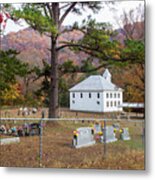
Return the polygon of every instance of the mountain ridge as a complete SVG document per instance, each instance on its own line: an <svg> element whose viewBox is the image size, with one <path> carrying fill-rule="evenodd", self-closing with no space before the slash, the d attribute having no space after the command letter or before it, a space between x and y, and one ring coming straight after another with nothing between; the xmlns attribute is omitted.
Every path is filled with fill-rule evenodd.
<svg viewBox="0 0 155 180"><path fill-rule="evenodd" d="M26 62L32 65L33 64L40 66L43 66L42 61L42 60L46 60L49 64L50 62L50 50L49 52L50 46L50 38L44 35L42 35L38 32L29 27L25 29L17 32L12 32L6 35L2 38L1 39L1 48L4 50L12 49L16 50L20 52L18 56L18 58L22 60L20 61ZM82 60L87 59L88 55L83 52L76 53L67 48L60 50L58 61L59 65L67 60L72 60L75 64L80 65ZM76 30L72 31L74 32L67 32L63 34L59 37L59 41L69 41L73 39L76 40L80 39L82 37L82 33ZM118 34L117 33L116 39L123 43L126 37L125 32L127 31L131 31L133 26L129 25L125 25L123 30L122 28L116 30ZM140 35L140 31L143 37L144 33L142 29L144 26L144 22L136 22L135 25L135 29L133 32L133 37L134 39L138 39Z"/></svg>

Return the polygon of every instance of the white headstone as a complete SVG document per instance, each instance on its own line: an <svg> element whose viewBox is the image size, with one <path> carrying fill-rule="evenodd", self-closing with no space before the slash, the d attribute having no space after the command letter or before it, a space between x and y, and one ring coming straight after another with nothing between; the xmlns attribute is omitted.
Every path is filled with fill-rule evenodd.
<svg viewBox="0 0 155 180"><path fill-rule="evenodd" d="M113 126L107 126L106 129L103 129L103 136L101 136L101 142L107 141L105 142L108 143L117 141L117 138L115 137L114 128Z"/></svg>
<svg viewBox="0 0 155 180"><path fill-rule="evenodd" d="M97 123L95 124L94 125L94 133L97 134L101 132L102 132L101 124Z"/></svg>
<svg viewBox="0 0 155 180"><path fill-rule="evenodd" d="M15 143L19 143L20 142L20 138L18 137L14 137L12 138L8 138L0 139L0 145L3 145Z"/></svg>
<svg viewBox="0 0 155 180"><path fill-rule="evenodd" d="M73 147L78 148L89 146L95 144L94 135L93 129L89 127L80 127L82 128L78 128L75 132L74 130L73 145Z"/></svg>
<svg viewBox="0 0 155 180"><path fill-rule="evenodd" d="M129 133L128 128L122 128L122 132L120 136L121 140L130 140L131 139Z"/></svg>

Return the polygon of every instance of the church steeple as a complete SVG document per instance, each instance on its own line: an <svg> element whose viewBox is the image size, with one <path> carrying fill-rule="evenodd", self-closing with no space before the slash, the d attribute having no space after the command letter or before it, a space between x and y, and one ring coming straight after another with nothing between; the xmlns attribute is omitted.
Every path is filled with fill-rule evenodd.
<svg viewBox="0 0 155 180"><path fill-rule="evenodd" d="M104 74L103 72L103 76L105 79L106 80L109 82L111 82L111 75L108 69L105 69Z"/></svg>

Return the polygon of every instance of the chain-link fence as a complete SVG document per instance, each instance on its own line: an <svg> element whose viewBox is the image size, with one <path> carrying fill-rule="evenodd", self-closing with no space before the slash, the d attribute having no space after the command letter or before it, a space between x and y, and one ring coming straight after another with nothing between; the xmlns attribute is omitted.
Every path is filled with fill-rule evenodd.
<svg viewBox="0 0 155 180"><path fill-rule="evenodd" d="M73 168L84 168L107 169L144 169L144 159L145 121L141 119L128 120L124 119L103 119L81 118L64 118L52 119L44 118L44 113L41 118L1 118L0 124L1 142L0 155L1 159L0 166L27 167ZM19 136L19 139L14 140Z"/></svg>

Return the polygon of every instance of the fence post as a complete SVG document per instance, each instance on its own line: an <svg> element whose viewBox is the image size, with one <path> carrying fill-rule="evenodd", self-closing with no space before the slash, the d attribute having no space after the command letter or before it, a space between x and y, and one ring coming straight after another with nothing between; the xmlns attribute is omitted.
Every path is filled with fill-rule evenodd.
<svg viewBox="0 0 155 180"><path fill-rule="evenodd" d="M142 143L144 147L145 144L145 122L142 122Z"/></svg>
<svg viewBox="0 0 155 180"><path fill-rule="evenodd" d="M45 111L42 111L42 117L40 121L40 133L38 134L40 134L39 138L40 136L39 143L40 141L39 148L39 167L42 167L42 137L43 133L42 120L44 119L45 115Z"/></svg>
<svg viewBox="0 0 155 180"><path fill-rule="evenodd" d="M104 141L104 159L106 159L107 150L106 143L106 120L104 120L104 132L103 133L104 137L103 135L104 139L103 138Z"/></svg>

